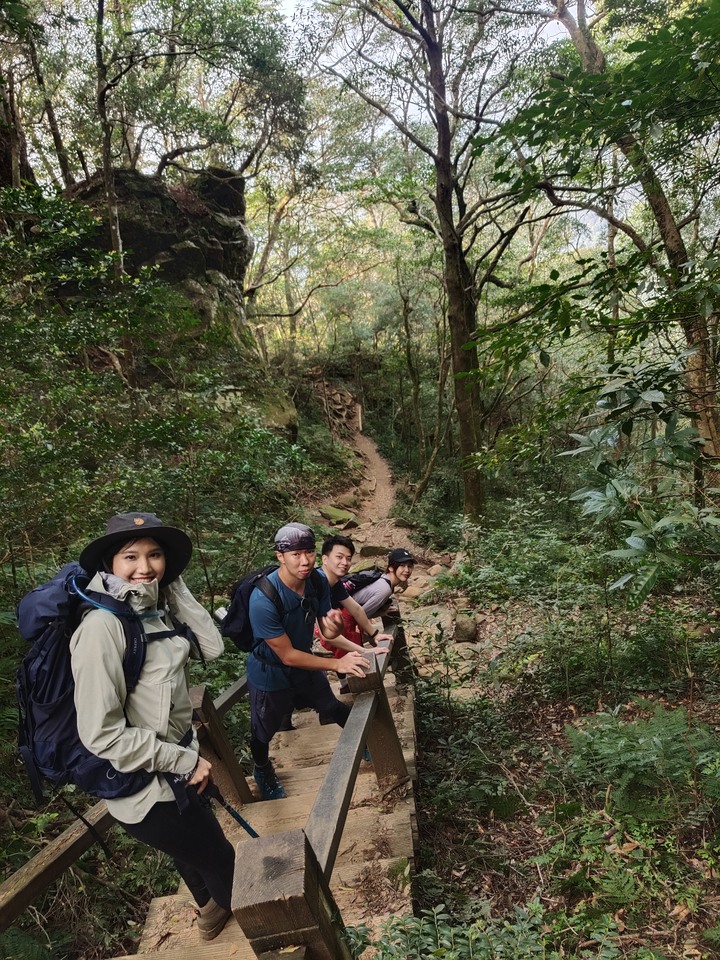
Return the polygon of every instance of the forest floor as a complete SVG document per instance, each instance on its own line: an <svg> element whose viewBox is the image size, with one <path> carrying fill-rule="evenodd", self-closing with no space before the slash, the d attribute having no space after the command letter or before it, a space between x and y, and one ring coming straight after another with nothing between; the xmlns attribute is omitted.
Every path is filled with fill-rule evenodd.
<svg viewBox="0 0 720 960"><path fill-rule="evenodd" d="M549 579L551 595L556 571L539 540L539 564L510 597L493 597L492 589L470 597L437 579L453 571L464 557L418 549L409 531L390 518L396 488L391 471L370 438L355 429L351 441L363 464L363 479L331 502L352 510L357 526L343 531L355 541L362 559L377 558L394 546L406 546L418 559L407 590L397 595L408 641L420 676L431 677L447 701L447 712L420 718L431 738L423 750L420 731L416 905L423 909L442 902L455 918L512 917L524 904L537 903L540 919L534 936L560 945L560 955L641 958L701 958L720 956L711 945L720 917L720 876L712 816L697 799L690 814L677 793L677 823L668 827L642 815L643 802L652 810L656 789L662 807L662 790L653 779L651 759L639 740L637 757L640 798L630 815L623 811L620 783L601 790L564 781L559 766L569 755L568 731L596 715L602 721L595 742L612 757L632 764L634 757L617 737L644 725L672 744L673 733L661 726L682 711L712 723L716 703L708 713L701 697L667 696L639 676L652 650L671 657L675 639L682 647L686 615L672 596L630 616L619 607L598 609L589 603L559 604L563 584L583 583L572 558L558 576L555 600L536 599L531 588L533 576ZM595 706L574 701L573 674L564 675L566 653L578 679L606 643L631 652L626 666L616 667L622 684L638 687L613 713L611 686L606 701L601 688ZM539 669L538 637L561 636L561 644ZM506 558L526 547L509 526ZM551 678L552 692L541 692L540 673ZM502 568L501 558L487 557L488 568ZM586 657L574 653L590 643ZM561 534L550 549L563 547ZM672 762L668 751L657 763ZM669 779L670 791L683 790ZM440 774L444 755L451 758Z"/></svg>

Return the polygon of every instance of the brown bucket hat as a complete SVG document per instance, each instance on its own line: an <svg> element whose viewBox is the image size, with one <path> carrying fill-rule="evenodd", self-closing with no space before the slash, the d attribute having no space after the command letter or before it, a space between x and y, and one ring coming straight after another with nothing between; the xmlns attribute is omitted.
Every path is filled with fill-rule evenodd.
<svg viewBox="0 0 720 960"><path fill-rule="evenodd" d="M165 586L180 576L189 563L192 553L192 542L186 533L178 528L167 526L153 513L132 512L115 515L109 521L104 535L90 542L80 554L79 563L90 575L105 569L105 560L109 554L116 552L113 547L119 548L128 541L141 538L153 538L165 549L166 571L159 585Z"/></svg>

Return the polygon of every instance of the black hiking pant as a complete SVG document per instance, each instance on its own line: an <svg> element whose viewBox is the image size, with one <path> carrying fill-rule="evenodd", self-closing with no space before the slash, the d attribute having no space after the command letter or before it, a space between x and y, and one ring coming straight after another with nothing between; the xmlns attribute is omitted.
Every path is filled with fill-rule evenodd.
<svg viewBox="0 0 720 960"><path fill-rule="evenodd" d="M199 907L205 906L211 898L221 907L230 910L234 868L234 849L226 837L210 806L210 800L203 800L193 786L187 789L189 807L181 814L174 800L155 804L141 822L128 824L118 821L125 832L144 843L169 855Z"/></svg>
<svg viewBox="0 0 720 960"><path fill-rule="evenodd" d="M312 708L322 716L328 717L343 728L350 714L350 707L335 697L324 672L316 672L297 668L292 673L292 686L280 690L262 691L249 684L249 695L251 710L251 731L250 748L256 766L265 766L269 759L269 743L282 726L293 709Z"/></svg>

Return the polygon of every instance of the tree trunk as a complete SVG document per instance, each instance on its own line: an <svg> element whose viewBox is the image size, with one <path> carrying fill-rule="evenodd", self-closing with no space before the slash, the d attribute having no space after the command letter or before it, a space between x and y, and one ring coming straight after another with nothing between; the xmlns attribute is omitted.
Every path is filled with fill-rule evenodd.
<svg viewBox="0 0 720 960"><path fill-rule="evenodd" d="M96 80L96 100L102 135L101 149L103 178L112 248L116 255L115 270L117 276L124 274L124 259L118 212L118 207L112 158L112 137L113 127L108 115L107 104L109 93L107 64L104 55L104 25L105 17L104 0L98 0L96 22L95 47L97 75Z"/></svg>
<svg viewBox="0 0 720 960"><path fill-rule="evenodd" d="M407 367L412 386L412 411L416 434L419 458L419 472L423 471L426 465L427 456L425 432L423 426L420 404L420 377L414 358L412 348L412 334L410 326L410 317L412 310L410 306L408 297L399 290L402 303L402 314L405 337L404 347ZM398 278L398 287L400 290L400 283Z"/></svg>
<svg viewBox="0 0 720 960"><path fill-rule="evenodd" d="M16 110L14 90L14 77L11 69L5 74L0 71L0 186L11 186L19 189L23 182L35 183L35 177L27 157L27 149L25 139Z"/></svg>
<svg viewBox="0 0 720 960"><path fill-rule="evenodd" d="M297 311L292 286L292 279L289 266L283 274L286 309L288 316L288 339L284 363L284 370L286 378L294 371L298 332L297 323ZM283 243L285 264L289 263L290 258L287 240Z"/></svg>
<svg viewBox="0 0 720 960"><path fill-rule="evenodd" d="M75 179L70 168L69 158L63 141L51 99L47 90L43 73L37 53L37 49L33 40L29 37L28 46L31 62L37 83L42 97L43 103L60 168L63 183L66 188L75 183Z"/></svg>
<svg viewBox="0 0 720 960"><path fill-rule="evenodd" d="M471 343L476 324L476 308L473 278L454 219L454 193L456 186L452 162L452 136L447 106L448 102L442 50L435 38L435 14L431 0L422 0L423 17L426 29L425 46L433 97L437 134L437 147L434 158L436 181L434 199L443 244L444 264L443 271L448 301L448 318L451 346L464 494L464 512L471 518L480 517L484 502L484 488L480 472L472 465L470 457L479 449L478 415L479 395L477 376L478 360L476 346L464 347Z"/></svg>
<svg viewBox="0 0 720 960"><path fill-rule="evenodd" d="M720 412L717 405L718 373L712 354L712 345L707 321L698 311L698 306L688 297L685 302L685 310L678 319L688 345L693 351L686 364L686 380L690 405L694 415L698 432L705 442L704 455L715 458L720 457ZM642 146L630 131L616 137L615 142L633 171L642 189L656 224L671 273L665 278L670 288L678 290L688 269L689 255L678 223L657 173ZM567 30L581 58L585 71L590 74L599 74L605 71L605 56L584 25L584 0L578 1L578 22L574 20L562 0L555 0L558 19Z"/></svg>

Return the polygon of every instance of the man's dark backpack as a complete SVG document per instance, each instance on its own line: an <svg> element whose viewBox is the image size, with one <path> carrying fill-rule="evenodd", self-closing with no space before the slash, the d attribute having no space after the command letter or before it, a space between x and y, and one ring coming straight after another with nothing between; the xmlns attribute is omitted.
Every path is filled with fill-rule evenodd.
<svg viewBox="0 0 720 960"><path fill-rule="evenodd" d="M372 584L385 575L385 571L375 568L371 568L351 574L343 578L342 582L348 594L351 595L364 588Z"/></svg>
<svg viewBox="0 0 720 960"><path fill-rule="evenodd" d="M78 735L69 642L85 611L93 607L108 610L120 618L126 637L126 651L122 664L128 693L134 689L145 661L147 640L141 620L129 605L110 596L87 591L88 575L77 563L69 563L51 580L37 587L22 598L18 606L18 625L21 635L33 645L24 658L17 673L16 688L19 710L19 751L25 763L32 787L38 802L43 800L43 778L58 787L72 782L87 793L104 800L131 795L144 787L154 775L144 770L127 773L116 770L111 763L92 754L82 743ZM152 639L162 639L179 631L153 632Z"/></svg>
<svg viewBox="0 0 720 960"><path fill-rule="evenodd" d="M277 590L268 578L269 574L278 569L278 564L271 564L247 574L234 585L231 591L231 600L227 611L220 624L220 631L222 635L232 640L242 652L251 652L257 644L253 635L249 615L249 602L252 591L257 588L273 603L282 621L290 611L286 611ZM323 593L323 578L317 569L313 569L310 576L310 581L318 597Z"/></svg>

